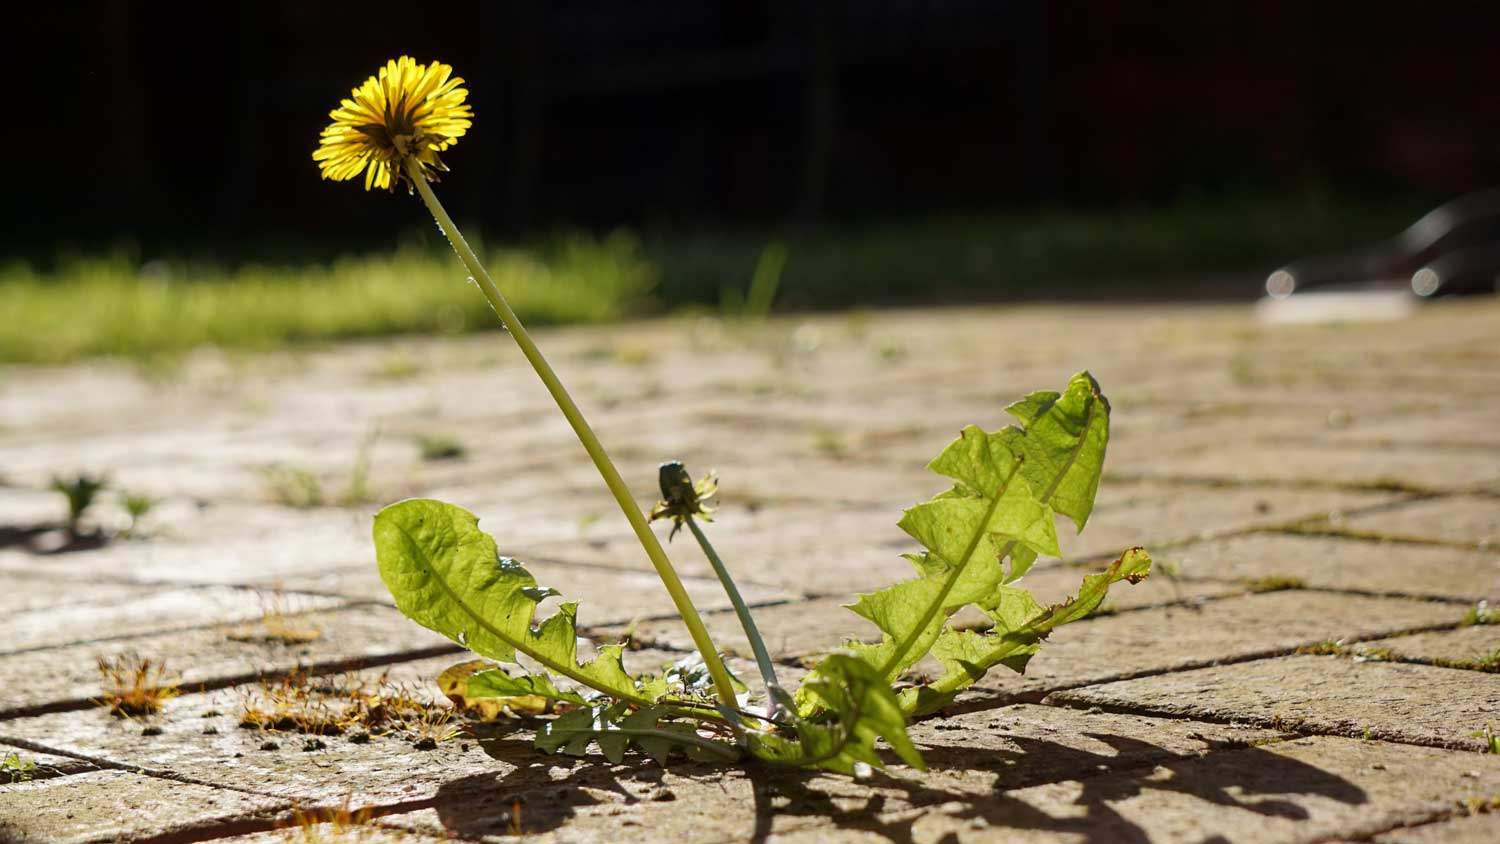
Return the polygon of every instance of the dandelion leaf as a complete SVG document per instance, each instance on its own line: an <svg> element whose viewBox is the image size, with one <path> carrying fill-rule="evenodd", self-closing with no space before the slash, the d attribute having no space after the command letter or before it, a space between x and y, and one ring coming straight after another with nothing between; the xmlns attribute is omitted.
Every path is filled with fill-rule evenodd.
<svg viewBox="0 0 1500 844"><path fill-rule="evenodd" d="M883 677L864 660L850 653L837 652L820 662L819 671L804 682L801 691L818 699L822 715L819 719L797 718L795 722L796 738L770 734L748 734L748 745L753 754L768 761L816 767L851 775L860 774L860 766L883 768L884 762L875 748L877 739L884 739L900 759L920 770L925 770L925 764L906 732L906 720L895 694Z"/></svg>
<svg viewBox="0 0 1500 844"><path fill-rule="evenodd" d="M1065 515L1081 530L1092 510L1107 443L1109 406L1096 381L1086 372L1074 376L1064 392L1036 392L1007 408L1020 424L992 433L970 425L927 468L953 481L953 488L906 511L899 526L926 549L908 556L919 577L861 597L849 609L874 623L883 635L877 644L846 642L848 653L890 684L930 652L945 667L940 679L902 692L897 701L907 715L933 711L998 664L1021 670L1051 628L1087 615L1102 599L1110 583L1144 576L1150 560L1136 548L1108 571L1087 579L1080 595L1067 604L1045 609L1025 590L1013 585L1042 555L1059 556L1054 516ZM989 633L951 630L947 621L958 610L973 604L994 622ZM808 689L825 678L825 664L820 664L798 695L799 714L808 718L827 711L827 701Z"/></svg>
<svg viewBox="0 0 1500 844"><path fill-rule="evenodd" d="M479 529L477 516L462 508L436 500L414 499L391 504L375 516L373 533L381 576L402 614L489 659L514 663L518 653L528 656L552 674L563 676L623 701L646 705L655 702L622 667L620 646L604 646L588 664L577 661L576 603L563 604L558 611L538 624L535 617L538 602L558 593L539 586L533 576L518 562L498 555L494 539ZM525 693L575 703L582 698L559 689L548 674L540 673L526 681L475 674L469 681L469 698L475 698L483 688L505 698Z"/></svg>
<svg viewBox="0 0 1500 844"><path fill-rule="evenodd" d="M632 711L625 703L607 706L588 706L570 711L548 723L538 733L535 746L547 752L583 756L595 743L609 762L620 764L628 747L635 746L664 766L675 749L694 761L725 761L739 758L739 751L733 746L701 737L690 724L671 720L672 714L666 707L643 707Z"/></svg>

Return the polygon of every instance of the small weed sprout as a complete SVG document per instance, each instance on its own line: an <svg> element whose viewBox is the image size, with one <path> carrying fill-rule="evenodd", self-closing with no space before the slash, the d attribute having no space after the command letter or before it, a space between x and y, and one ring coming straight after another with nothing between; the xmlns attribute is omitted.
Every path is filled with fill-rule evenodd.
<svg viewBox="0 0 1500 844"><path fill-rule="evenodd" d="M422 460L430 462L462 459L466 453L466 447L456 438L448 435L438 434L428 434L417 437L417 443Z"/></svg>
<svg viewBox="0 0 1500 844"><path fill-rule="evenodd" d="M262 615L255 623L233 627L225 636L232 641L289 645L310 643L320 638L323 631L320 627L292 613L286 595L279 591L259 593Z"/></svg>
<svg viewBox="0 0 1500 844"><path fill-rule="evenodd" d="M272 467L264 470L262 475L270 497L277 503L291 508L304 509L323 506L327 502L320 480L313 472L297 467Z"/></svg>
<svg viewBox="0 0 1500 844"><path fill-rule="evenodd" d="M66 526L69 534L75 537L79 536L82 519L92 505L98 493L109 484L104 476L93 476L81 473L70 479L54 476L50 487L66 497L68 513Z"/></svg>
<svg viewBox="0 0 1500 844"><path fill-rule="evenodd" d="M1486 600L1481 600L1472 608L1468 611L1461 623L1464 626L1474 626L1494 624L1500 624L1500 612L1490 607Z"/></svg>
<svg viewBox="0 0 1500 844"><path fill-rule="evenodd" d="M113 657L99 657L96 663L101 676L101 695L97 702L108 708L111 714L120 717L131 717L152 715L160 711L166 701L180 694L180 682L169 670L164 661L146 658L134 653L124 653Z"/></svg>
<svg viewBox="0 0 1500 844"><path fill-rule="evenodd" d="M157 502L149 495L142 493L127 492L122 495L121 503L129 518L129 522L124 532L125 536L130 537L137 536L141 521L148 515Z"/></svg>
<svg viewBox="0 0 1500 844"><path fill-rule="evenodd" d="M1491 754L1500 754L1500 732L1497 732L1493 724L1490 724L1477 731L1470 733L1472 737L1483 739L1484 745L1480 752Z"/></svg>
<svg viewBox="0 0 1500 844"><path fill-rule="evenodd" d="M1261 593L1307 589L1307 583L1305 579L1296 576L1277 574L1273 574L1246 581L1246 586L1252 593Z"/></svg>
<svg viewBox="0 0 1500 844"><path fill-rule="evenodd" d="M402 735L427 750L460 734L458 725L450 723L455 713L447 704L429 702L411 687L390 682L387 673L371 678L350 673L334 677L315 677L303 671L294 671L280 678L263 680L258 687L240 691L240 727L271 732L293 732L306 735L348 735L355 737L381 735Z"/></svg>
<svg viewBox="0 0 1500 844"><path fill-rule="evenodd" d="M346 508L368 503L376 499L376 492L370 481L370 453L379 437L379 430L370 433L363 438L357 451L347 484L340 494L338 503Z"/></svg>
<svg viewBox="0 0 1500 844"><path fill-rule="evenodd" d="M12 783L25 782L33 779L36 765L34 760L24 759L17 753L9 753L0 763L0 777L4 777L5 781Z"/></svg>
<svg viewBox="0 0 1500 844"><path fill-rule="evenodd" d="M355 844L369 840L373 814L368 807L357 810L350 810L351 797L346 796L339 808L328 810L305 810L299 807L293 809L293 825L285 830L285 840L297 844ZM401 840L405 835L392 830L392 840Z"/></svg>

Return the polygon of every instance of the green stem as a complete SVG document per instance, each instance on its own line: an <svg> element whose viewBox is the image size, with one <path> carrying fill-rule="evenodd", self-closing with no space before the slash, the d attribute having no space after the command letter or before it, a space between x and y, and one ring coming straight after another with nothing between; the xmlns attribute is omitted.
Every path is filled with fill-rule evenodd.
<svg viewBox="0 0 1500 844"><path fill-rule="evenodd" d="M782 691L775 673L774 667L762 637L754 620L727 568L693 517L689 514L683 518L712 566L732 604L744 632L749 642L766 688L768 715L770 719L775 720L779 711Z"/></svg>
<svg viewBox="0 0 1500 844"><path fill-rule="evenodd" d="M595 465L624 514L670 595L713 679L719 699L726 707L737 705L733 683L697 611L666 554L620 474L585 418L560 380L433 192L416 160L408 156L403 163L407 173L442 231L551 395Z"/></svg>

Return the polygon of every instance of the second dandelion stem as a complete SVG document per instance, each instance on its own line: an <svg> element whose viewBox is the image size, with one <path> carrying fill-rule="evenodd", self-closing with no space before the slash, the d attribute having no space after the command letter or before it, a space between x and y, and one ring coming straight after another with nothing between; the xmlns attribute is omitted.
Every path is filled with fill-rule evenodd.
<svg viewBox="0 0 1500 844"><path fill-rule="evenodd" d="M725 706L735 707L736 699L732 679L717 652L705 626L666 554L624 481L587 421L558 377L433 192L419 164L412 158L406 158L402 165L440 228L555 401L599 471L606 485L621 508L683 619L713 680L718 697Z"/></svg>
<svg viewBox="0 0 1500 844"><path fill-rule="evenodd" d="M682 518L708 559L728 596L749 642L767 692L767 715L774 720L782 706L785 693L780 686L768 650L748 608L722 560L696 521L690 514Z"/></svg>

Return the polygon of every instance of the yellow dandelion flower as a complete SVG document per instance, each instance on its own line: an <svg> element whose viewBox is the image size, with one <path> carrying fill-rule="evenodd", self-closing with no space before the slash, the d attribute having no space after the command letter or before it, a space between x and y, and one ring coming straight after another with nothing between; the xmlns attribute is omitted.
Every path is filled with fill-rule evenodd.
<svg viewBox="0 0 1500 844"><path fill-rule="evenodd" d="M435 61L424 66L407 55L390 61L339 104L329 115L335 121L321 132L320 145L313 154L324 179L349 180L364 173L366 191L373 187L392 188L394 179L405 179L402 161L410 156L421 164L424 175L447 170L437 154L453 145L471 127L472 109L465 103L468 93L461 78L452 76L452 67Z"/></svg>

